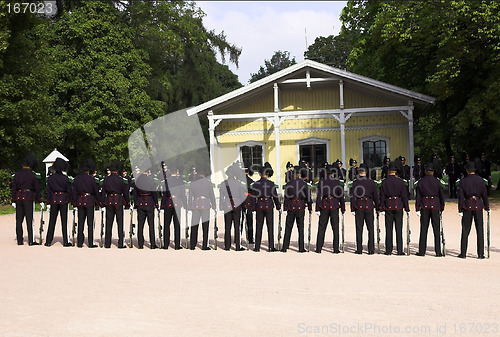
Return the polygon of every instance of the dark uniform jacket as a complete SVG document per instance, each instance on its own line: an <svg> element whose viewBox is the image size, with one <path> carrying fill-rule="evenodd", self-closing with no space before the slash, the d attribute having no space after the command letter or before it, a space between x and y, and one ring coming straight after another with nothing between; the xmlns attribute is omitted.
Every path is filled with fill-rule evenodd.
<svg viewBox="0 0 500 337"><path fill-rule="evenodd" d="M425 176L425 169L423 164L415 164L413 172L413 176L415 179L417 181Z"/></svg>
<svg viewBox="0 0 500 337"><path fill-rule="evenodd" d="M384 165L381 170L381 178L380 178L381 180L387 178L388 176L388 166L386 165Z"/></svg>
<svg viewBox="0 0 500 337"><path fill-rule="evenodd" d="M317 188L316 211L323 210L334 210L340 208L342 212L345 212L345 203L343 191L343 187L338 180L329 176L323 180L319 181Z"/></svg>
<svg viewBox="0 0 500 337"><path fill-rule="evenodd" d="M400 177L405 180L410 180L411 175L410 174L410 167L408 165L404 165Z"/></svg>
<svg viewBox="0 0 500 337"><path fill-rule="evenodd" d="M220 186L219 196L220 195L219 201L219 205L220 209L226 212L231 211L235 209L240 209L245 202L247 198L245 189L240 181L233 178L229 178L222 182Z"/></svg>
<svg viewBox="0 0 500 337"><path fill-rule="evenodd" d="M405 209L403 210L409 211L408 197L406 187L403 181L399 178L390 174L386 179L383 180L380 189L380 207L381 211L389 210L388 211Z"/></svg>
<svg viewBox="0 0 500 337"><path fill-rule="evenodd" d="M295 178L294 175L293 171L287 170L285 174L285 183L287 183Z"/></svg>
<svg viewBox="0 0 500 337"><path fill-rule="evenodd" d="M284 210L289 211L304 211L307 203L307 207L309 211L312 211L312 207L311 194L308 185L301 179L294 179L286 184L285 191Z"/></svg>
<svg viewBox="0 0 500 337"><path fill-rule="evenodd" d="M448 177L449 175L449 180L454 181L455 181L461 177L462 171L459 164L455 162L456 163L450 163L452 162L448 163L445 169L445 172Z"/></svg>
<svg viewBox="0 0 500 337"><path fill-rule="evenodd" d="M416 211L420 211L422 209L440 210L444 210L445 202L443 189L440 183L433 175L427 175L418 181L416 189L416 200L415 205Z"/></svg>
<svg viewBox="0 0 500 337"><path fill-rule="evenodd" d="M94 177L86 173L83 173L76 177L73 184L72 193L72 198L71 198L73 206L82 207L92 207L100 204L100 195Z"/></svg>
<svg viewBox="0 0 500 337"><path fill-rule="evenodd" d="M29 169L22 169L15 174L12 184L12 190L11 199L12 203L19 201L35 201L35 197L38 202L42 202L40 191L39 183L37 179L35 174Z"/></svg>
<svg viewBox="0 0 500 337"><path fill-rule="evenodd" d="M379 209L379 199L376 185L374 181L365 177L360 177L353 182L350 192L351 211L358 210L368 210Z"/></svg>
<svg viewBox="0 0 500 337"><path fill-rule="evenodd" d="M491 176L491 162L488 160L484 161L481 161L482 167L482 168L478 173L478 175L487 180L489 179L489 176Z"/></svg>
<svg viewBox="0 0 500 337"><path fill-rule="evenodd" d="M141 174L137 179L134 186L133 190L134 208L143 207L154 207L158 208L158 193L156 190L156 186L153 177L145 174Z"/></svg>
<svg viewBox="0 0 500 337"><path fill-rule="evenodd" d="M56 172L56 173L50 176L47 181L46 192L46 199L48 204L66 204L70 202L71 192L71 186L68 177L60 172Z"/></svg>
<svg viewBox="0 0 500 337"><path fill-rule="evenodd" d="M356 179L358 175L358 167L351 167L349 170L349 180L352 181Z"/></svg>
<svg viewBox="0 0 500 337"><path fill-rule="evenodd" d="M247 174L246 179L247 188L246 197L246 201L244 204L244 208L249 209L253 209L252 187L252 185L254 182L253 178L252 180Z"/></svg>
<svg viewBox="0 0 500 337"><path fill-rule="evenodd" d="M458 207L459 211L468 210L468 211L477 210L489 209L489 203L486 186L483 179L475 174L470 174L461 180L460 179L459 190Z"/></svg>
<svg viewBox="0 0 500 337"><path fill-rule="evenodd" d="M177 176L171 176L167 178L166 183L164 180L165 186L165 190L162 194L161 207L162 209L166 208L187 207L187 202L184 184L183 180Z"/></svg>
<svg viewBox="0 0 500 337"><path fill-rule="evenodd" d="M129 191L126 185L121 177L114 173L104 178L102 186L102 197L101 201L104 206L117 206L122 205L129 206L130 202Z"/></svg>
<svg viewBox="0 0 500 337"><path fill-rule="evenodd" d="M205 178L199 178L191 182L189 189L188 204L188 208L194 210L203 210L216 209L216 201L212 185L210 181Z"/></svg>
<svg viewBox="0 0 500 337"><path fill-rule="evenodd" d="M282 209L281 208L281 204L279 201L277 191L273 182L264 177L254 183L252 187L252 194L253 200L254 210L266 210L273 209L275 204L278 210Z"/></svg>

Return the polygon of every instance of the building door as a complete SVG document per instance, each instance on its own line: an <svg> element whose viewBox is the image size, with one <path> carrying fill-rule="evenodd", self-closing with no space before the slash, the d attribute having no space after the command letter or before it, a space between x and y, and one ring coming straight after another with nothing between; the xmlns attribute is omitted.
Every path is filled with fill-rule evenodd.
<svg viewBox="0 0 500 337"><path fill-rule="evenodd" d="M313 144L309 145L299 145L300 157L300 161L306 161L313 170L313 177L315 178L319 176L319 170L323 165L326 161L326 144Z"/></svg>

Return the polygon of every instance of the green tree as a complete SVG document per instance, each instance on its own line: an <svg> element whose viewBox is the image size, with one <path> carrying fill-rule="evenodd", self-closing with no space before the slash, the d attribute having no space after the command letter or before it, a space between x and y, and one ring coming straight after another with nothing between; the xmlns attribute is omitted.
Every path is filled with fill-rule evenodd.
<svg viewBox="0 0 500 337"><path fill-rule="evenodd" d="M495 1L401 1L349 1L342 15L343 29L358 34L348 61L352 71L390 83L436 97L437 103L416 120L416 150L426 157L437 151L442 158L465 151L476 154L482 150L489 151L494 159L499 159L498 146L500 139L500 104L500 5Z"/></svg>
<svg viewBox="0 0 500 337"><path fill-rule="evenodd" d="M252 73L250 78L249 83L252 83L256 81L286 68L292 65L296 64L295 57L290 60L290 52L286 51L282 52L283 51L276 51L270 60L264 60L265 65L260 67L258 73Z"/></svg>
<svg viewBox="0 0 500 337"><path fill-rule="evenodd" d="M317 37L314 43L308 47L308 50L304 53L304 57L324 64L330 65L337 68L349 70L347 61L352 49L352 42L349 34L340 34L336 36L331 35L327 37Z"/></svg>

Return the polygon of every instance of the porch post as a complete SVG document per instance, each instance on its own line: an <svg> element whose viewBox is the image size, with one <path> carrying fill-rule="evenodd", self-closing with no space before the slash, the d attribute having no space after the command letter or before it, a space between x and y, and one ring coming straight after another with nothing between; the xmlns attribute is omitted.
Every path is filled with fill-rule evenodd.
<svg viewBox="0 0 500 337"><path fill-rule="evenodd" d="M211 109L208 113L209 127L209 134L210 150L209 154L210 158L211 182L214 184L216 183L215 178L215 168L214 161L215 139L215 124L214 119L213 112Z"/></svg>
<svg viewBox="0 0 500 337"><path fill-rule="evenodd" d="M409 157L410 155L409 162L410 169L411 173L414 165L414 140L413 119L413 102L409 101L408 113L408 117L409 149ZM410 178L410 191L414 192L413 191L414 184L413 179Z"/></svg>
<svg viewBox="0 0 500 337"><path fill-rule="evenodd" d="M273 121L274 127L275 142L276 158L276 163L275 167L277 183L278 187L278 193L281 194L281 177L280 154L280 119L278 115L279 109L278 83L274 83L274 111L276 114Z"/></svg>

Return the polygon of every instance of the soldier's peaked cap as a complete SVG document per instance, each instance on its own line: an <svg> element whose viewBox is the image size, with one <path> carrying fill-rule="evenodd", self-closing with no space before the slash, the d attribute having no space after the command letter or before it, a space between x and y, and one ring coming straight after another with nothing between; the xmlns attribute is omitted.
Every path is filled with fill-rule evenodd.
<svg viewBox="0 0 500 337"><path fill-rule="evenodd" d="M465 166L465 169L468 171L472 172L475 171L476 167L475 163L471 161L472 162L468 162Z"/></svg>
<svg viewBox="0 0 500 337"><path fill-rule="evenodd" d="M435 171L435 169L433 163L428 163L427 165L426 163L425 170L428 171Z"/></svg>
<svg viewBox="0 0 500 337"><path fill-rule="evenodd" d="M294 167L293 164L292 164L288 161L286 165L286 167L287 169L291 167Z"/></svg>
<svg viewBox="0 0 500 337"><path fill-rule="evenodd" d="M22 159L20 164L23 166L28 166L32 169L36 169L38 165L38 163L34 154L33 153L29 153Z"/></svg>
<svg viewBox="0 0 500 337"><path fill-rule="evenodd" d="M389 163L388 170L394 171L397 171L398 169L397 164L393 161L392 161Z"/></svg>
<svg viewBox="0 0 500 337"><path fill-rule="evenodd" d="M271 165L270 166L269 162L265 162L264 165L260 167L259 173L262 175L268 175L268 177L270 177L272 176L274 172Z"/></svg>
<svg viewBox="0 0 500 337"><path fill-rule="evenodd" d="M63 158L57 157L53 165L56 171L67 171L69 167L68 161L67 163Z"/></svg>
<svg viewBox="0 0 500 337"><path fill-rule="evenodd" d="M364 172L368 171L368 166L364 163L363 163L359 166L358 171L364 171Z"/></svg>

